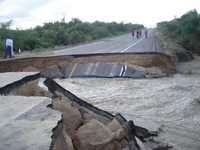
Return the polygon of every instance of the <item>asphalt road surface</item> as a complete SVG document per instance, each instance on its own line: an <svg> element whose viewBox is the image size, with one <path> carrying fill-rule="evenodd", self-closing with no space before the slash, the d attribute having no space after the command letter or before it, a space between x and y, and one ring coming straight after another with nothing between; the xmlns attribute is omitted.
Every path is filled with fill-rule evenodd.
<svg viewBox="0 0 200 150"><path fill-rule="evenodd" d="M112 38L108 38L95 42L78 46L73 47L61 50L54 51L54 55L59 55L80 54L105 53L117 53L115 52L121 53L136 52L140 53L151 52L162 52L159 39L154 35L156 34L152 31L154 30L149 30L147 39L143 35L140 39L135 38L133 39L131 35L131 34L122 35L117 37ZM90 63L88 64L80 64L66 65L64 71L65 77L125 77L140 78L144 78L145 74L143 70L138 70L134 68L129 67L125 64L100 63ZM54 72L56 71L51 71Z"/></svg>
<svg viewBox="0 0 200 150"><path fill-rule="evenodd" d="M95 42L87 44L85 44L73 47L55 51L54 52L55 55L61 55L78 54L82 54L101 53L112 53L119 52L123 53L132 52L162 52L159 39L157 38L152 30L149 30L149 33L148 38L140 37L142 38L136 39L137 38L133 39L131 35L132 34L128 34L112 38L108 38Z"/></svg>

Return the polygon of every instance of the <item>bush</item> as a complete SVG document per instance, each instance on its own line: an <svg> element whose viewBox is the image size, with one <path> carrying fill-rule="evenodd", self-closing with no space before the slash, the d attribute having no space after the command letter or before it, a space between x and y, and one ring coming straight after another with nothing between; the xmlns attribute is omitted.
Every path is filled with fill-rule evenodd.
<svg viewBox="0 0 200 150"><path fill-rule="evenodd" d="M181 17L168 22L164 22L158 23L158 30L159 30L164 34L176 41L176 42L184 47L184 48L193 52L200 53L200 16L196 10L193 10L185 14Z"/></svg>
<svg viewBox="0 0 200 150"><path fill-rule="evenodd" d="M128 32L132 30L132 29L136 29L143 28L143 25L133 24L116 23L114 22L110 23L106 23L97 21L93 23L86 22L82 22L81 20L75 18L70 21L71 22L66 23L62 21L61 22L47 23L46 23L42 26L38 26L32 29L24 30L12 30L8 28L10 24L10 22L8 23L4 23L3 26L0 26L0 33L1 41L8 37L8 36L14 39L14 50L18 50L19 48L23 50L33 50L37 48L45 48L57 46L62 45L77 44L77 43L90 41L106 37Z"/></svg>
<svg viewBox="0 0 200 150"><path fill-rule="evenodd" d="M4 46L2 41L0 39L0 56L3 56Z"/></svg>

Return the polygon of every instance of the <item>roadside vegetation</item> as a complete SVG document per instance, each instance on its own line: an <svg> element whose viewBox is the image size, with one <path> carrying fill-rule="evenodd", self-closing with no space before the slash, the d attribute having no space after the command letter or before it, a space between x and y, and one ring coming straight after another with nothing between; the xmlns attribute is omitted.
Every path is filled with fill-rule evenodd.
<svg viewBox="0 0 200 150"><path fill-rule="evenodd" d="M27 50L27 51L36 49L45 48L52 48L56 46L71 45L89 41L96 40L102 38L121 34L126 33L133 29L136 29L143 28L143 25L138 24L134 24L128 23L130 24L111 22L112 23L108 23L97 21L92 23L86 22L82 22L81 20L77 19L73 19L69 22L65 23L64 18L61 22L46 23L42 26L38 26L34 28L30 29L22 30L16 29L14 30L9 28L12 22L12 21L0 24L0 49L1 53L2 53L4 46L4 41L6 37L10 37L14 39L14 50L18 50L19 48L23 50Z"/></svg>
<svg viewBox="0 0 200 150"><path fill-rule="evenodd" d="M180 47L181 47L192 52L200 54L200 14L195 10L193 10L188 12L179 18L176 18L171 21L165 22L161 22L157 24L157 29L161 35L162 38L161 39L166 42L164 42L164 46L165 48L169 48L180 49Z"/></svg>

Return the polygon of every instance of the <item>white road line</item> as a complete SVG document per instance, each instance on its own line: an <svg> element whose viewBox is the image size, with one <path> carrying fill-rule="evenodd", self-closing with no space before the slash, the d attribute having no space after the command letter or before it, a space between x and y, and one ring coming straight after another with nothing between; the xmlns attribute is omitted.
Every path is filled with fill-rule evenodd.
<svg viewBox="0 0 200 150"><path fill-rule="evenodd" d="M123 75L123 77L126 72L127 70L127 64L125 64L125 69Z"/></svg>
<svg viewBox="0 0 200 150"><path fill-rule="evenodd" d="M68 78L71 78L76 69L78 65L78 63L74 64L74 65L71 72L69 74Z"/></svg>
<svg viewBox="0 0 200 150"><path fill-rule="evenodd" d="M121 78L123 73L124 67L124 65L123 65L120 72L120 76Z"/></svg>
<svg viewBox="0 0 200 150"><path fill-rule="evenodd" d="M143 38L139 40L134 43L133 44L126 48L119 52L121 52L122 53L126 51L140 42L145 38Z"/></svg>

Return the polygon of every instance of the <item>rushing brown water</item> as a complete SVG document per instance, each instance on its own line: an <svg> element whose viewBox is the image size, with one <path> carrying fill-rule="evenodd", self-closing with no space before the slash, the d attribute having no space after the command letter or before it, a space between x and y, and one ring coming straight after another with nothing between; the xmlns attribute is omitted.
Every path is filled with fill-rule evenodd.
<svg viewBox="0 0 200 150"><path fill-rule="evenodd" d="M83 79L72 79L58 80L59 84L61 85L83 99L105 110L113 112L120 112L128 118L134 120L135 124L143 126L151 130L160 130L158 140L161 140L170 145L172 145L174 150L200 150L200 75L197 74L193 75L184 75L178 74L168 78L152 79L97 79L93 78Z"/></svg>

